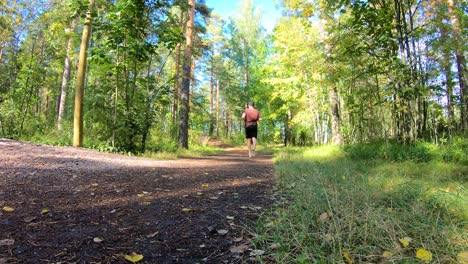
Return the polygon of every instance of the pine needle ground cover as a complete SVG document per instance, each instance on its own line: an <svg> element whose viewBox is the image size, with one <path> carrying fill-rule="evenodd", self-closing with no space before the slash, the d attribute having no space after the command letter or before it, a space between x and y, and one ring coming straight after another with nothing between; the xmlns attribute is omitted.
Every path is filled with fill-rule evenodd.
<svg viewBox="0 0 468 264"><path fill-rule="evenodd" d="M287 202L280 203L259 222L257 231L256 242L257 247L265 251L263 262L293 263L462 263L468 249L468 194L467 187L468 173L466 143L446 148L429 145L406 147L378 145L361 145L342 148L328 146L304 149L296 149L292 148L280 150L276 157L276 173L280 192L285 194ZM366 155L373 151L373 155Z"/></svg>

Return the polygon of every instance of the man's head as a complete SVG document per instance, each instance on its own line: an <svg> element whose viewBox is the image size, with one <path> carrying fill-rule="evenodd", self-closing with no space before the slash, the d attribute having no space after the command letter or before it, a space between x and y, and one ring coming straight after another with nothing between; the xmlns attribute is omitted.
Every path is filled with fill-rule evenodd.
<svg viewBox="0 0 468 264"><path fill-rule="evenodd" d="M254 107L254 103L255 102L251 101L249 102L248 103L249 108L250 107Z"/></svg>

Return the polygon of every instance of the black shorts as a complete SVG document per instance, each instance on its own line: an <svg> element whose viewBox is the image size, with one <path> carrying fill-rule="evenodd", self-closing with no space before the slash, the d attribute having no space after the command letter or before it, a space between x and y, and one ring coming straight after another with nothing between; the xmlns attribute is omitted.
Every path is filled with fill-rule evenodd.
<svg viewBox="0 0 468 264"><path fill-rule="evenodd" d="M257 135L257 125L251 125L245 128L246 138L251 138L255 137L256 139Z"/></svg>

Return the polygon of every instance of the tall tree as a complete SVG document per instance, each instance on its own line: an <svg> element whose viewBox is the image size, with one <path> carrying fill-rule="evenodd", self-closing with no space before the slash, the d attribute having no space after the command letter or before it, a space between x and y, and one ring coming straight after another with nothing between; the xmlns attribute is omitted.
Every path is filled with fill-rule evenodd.
<svg viewBox="0 0 468 264"><path fill-rule="evenodd" d="M77 83L75 93L74 125L74 129L73 144L76 148L82 146L83 142L83 103L84 89L86 73L87 53L91 32L92 18L92 14L94 7L94 0L89 0L89 3L84 23L80 48L79 61L78 66L77 79Z"/></svg>
<svg viewBox="0 0 468 264"><path fill-rule="evenodd" d="M71 27L67 30L69 34L67 42L66 51L64 62L64 66L62 76L62 80L60 86L60 90L58 102L58 106L57 125L58 130L61 130L62 128L63 117L65 112L65 105L67 96L68 86L68 82L70 78L71 68L71 64L70 55L72 48L72 44L73 38L72 33L74 33L76 22L75 18L71 23Z"/></svg>
<svg viewBox="0 0 468 264"><path fill-rule="evenodd" d="M183 43L179 42L176 47L175 66L175 77L174 88L173 109L173 120L174 128L176 123L178 114L180 91L180 66L181 48L182 44ZM183 8L180 8L179 21L179 25L181 32L183 29L183 24L184 12Z"/></svg>
<svg viewBox="0 0 468 264"><path fill-rule="evenodd" d="M183 75L180 100L180 112L179 135L179 146L183 148L188 149L188 134L189 112L189 107L190 85L191 80L192 52L193 32L194 28L195 12L195 0L188 0L188 19L186 24L185 37L186 41L184 54L183 67Z"/></svg>

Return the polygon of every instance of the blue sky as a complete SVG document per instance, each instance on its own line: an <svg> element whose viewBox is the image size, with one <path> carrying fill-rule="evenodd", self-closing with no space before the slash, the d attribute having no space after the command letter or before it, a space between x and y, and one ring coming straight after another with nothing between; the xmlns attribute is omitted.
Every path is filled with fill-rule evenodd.
<svg viewBox="0 0 468 264"><path fill-rule="evenodd" d="M277 18L281 17L281 12L279 8L277 8L279 0L253 0L255 8L262 8L263 12L262 19L262 24L269 33L271 32L274 27ZM205 0L206 4L210 7L214 9L213 11L217 13L222 17L226 19L235 14L238 9L239 4L243 0Z"/></svg>

